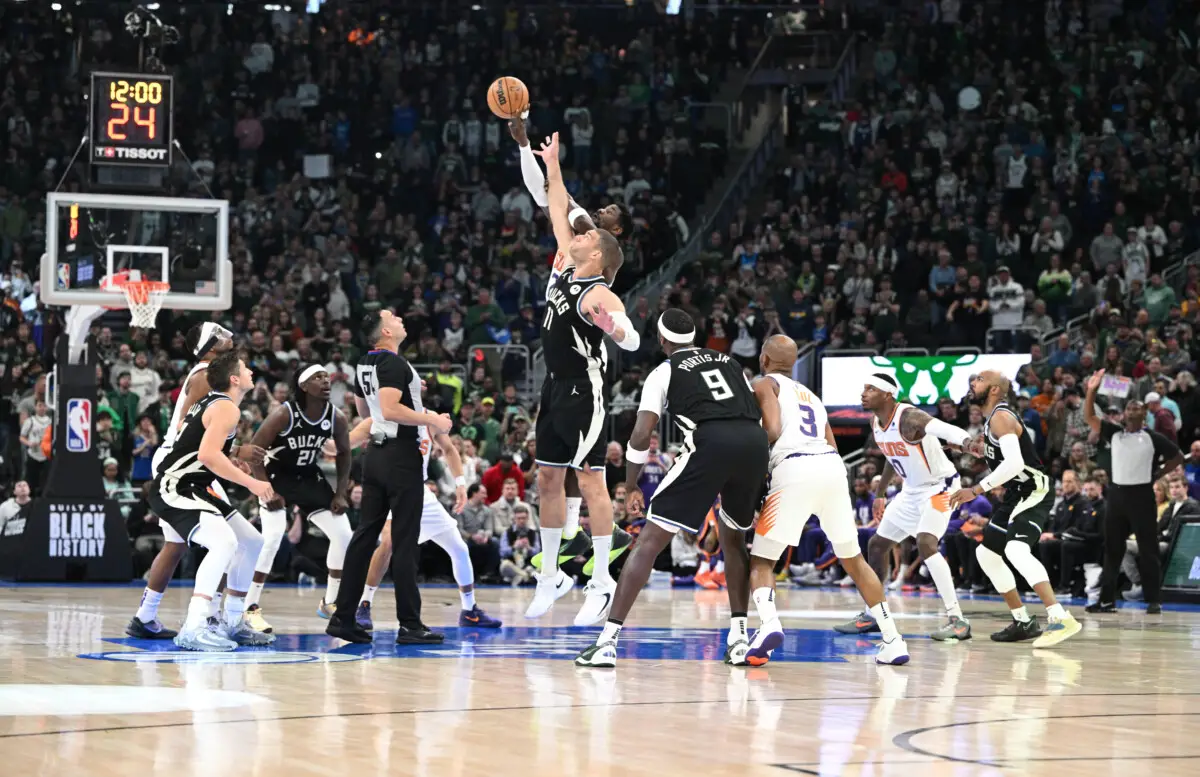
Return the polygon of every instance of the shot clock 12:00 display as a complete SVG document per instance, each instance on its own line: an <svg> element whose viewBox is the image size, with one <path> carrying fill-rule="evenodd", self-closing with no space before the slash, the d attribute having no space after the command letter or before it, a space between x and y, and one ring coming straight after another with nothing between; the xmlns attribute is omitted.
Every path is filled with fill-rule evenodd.
<svg viewBox="0 0 1200 777"><path fill-rule="evenodd" d="M91 129L92 163L164 167L170 165L173 136L173 82L171 76L155 74L104 73L96 71L91 78Z"/></svg>

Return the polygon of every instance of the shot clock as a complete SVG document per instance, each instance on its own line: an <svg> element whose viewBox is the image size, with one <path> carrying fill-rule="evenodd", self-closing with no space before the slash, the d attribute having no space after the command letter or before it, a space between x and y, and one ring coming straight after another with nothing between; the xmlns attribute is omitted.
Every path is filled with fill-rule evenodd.
<svg viewBox="0 0 1200 777"><path fill-rule="evenodd" d="M91 160L93 164L152 167L168 167L171 163L173 139L173 79L169 75L95 72L91 75L90 104L90 118Z"/></svg>

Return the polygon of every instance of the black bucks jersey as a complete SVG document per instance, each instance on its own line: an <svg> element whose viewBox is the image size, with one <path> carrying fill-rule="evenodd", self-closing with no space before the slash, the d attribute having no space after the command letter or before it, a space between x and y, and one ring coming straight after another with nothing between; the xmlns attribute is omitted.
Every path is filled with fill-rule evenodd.
<svg viewBox="0 0 1200 777"><path fill-rule="evenodd" d="M990 420L999 412L1005 412L1013 415L1021 426L1020 445L1024 467L1022 471L1005 484L1003 503L1013 505L1024 502L1034 504L1048 497L1052 500L1054 493L1035 447L1031 433L1017 413L1006 403L1002 402L993 409L984 424L985 438L985 454L986 462L990 470L995 471L1003 459L997 438L994 437L990 429Z"/></svg>
<svg viewBox="0 0 1200 777"><path fill-rule="evenodd" d="M323 411L316 419L310 419L304 415L300 403L289 399L285 404L291 419L288 427L276 437L274 445L266 454L264 461L268 474L299 471L314 468L322 458L324 445L333 435L335 418L333 404L327 402Z"/></svg>
<svg viewBox="0 0 1200 777"><path fill-rule="evenodd" d="M603 341L604 333L584 316L580 306L581 299L588 290L597 285L607 285L603 277L577 278L575 267L565 269L548 290L546 312L542 325L541 339L548 373L555 379L584 377L590 372L603 372L606 366L607 354Z"/></svg>
<svg viewBox="0 0 1200 777"><path fill-rule="evenodd" d="M232 400L228 395L218 392L211 392L194 403L185 416L171 450L161 463L157 479L161 481L170 480L180 490L194 487L206 490L214 479L213 473L201 464L198 457L200 445L206 431L203 421L203 415L207 408L218 402ZM226 439L223 450L226 454L230 453L236 430Z"/></svg>
<svg viewBox="0 0 1200 777"><path fill-rule="evenodd" d="M721 520L743 531L751 526L769 466L769 441L760 424L761 412L740 364L725 354L713 350L690 347L675 351L647 377L638 411L661 415L668 410L683 436L682 450L652 496L647 518L671 532L681 528L697 534L719 497Z"/></svg>

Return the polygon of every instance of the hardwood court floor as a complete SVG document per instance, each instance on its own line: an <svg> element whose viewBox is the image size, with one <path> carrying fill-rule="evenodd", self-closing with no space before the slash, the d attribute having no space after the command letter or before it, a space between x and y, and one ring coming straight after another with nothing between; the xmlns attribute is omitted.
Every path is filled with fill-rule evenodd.
<svg viewBox="0 0 1200 777"><path fill-rule="evenodd" d="M764 669L734 669L721 664L727 611L724 592L652 588L644 592L623 634L617 671L577 670L569 661L596 631L568 627L582 599L578 591L564 598L542 622L521 618L531 590L482 589L481 606L512 625L496 633L447 628L447 644L438 648L396 648L382 623L376 646L338 647L314 615L318 589L269 588L263 606L282 637L273 649L221 655L179 654L170 643L134 643L122 631L141 592L135 587L22 587L0 589L0 775L128 776L133 775L291 777L312 775L551 776L840 775L1195 775L1200 767L1200 610L1173 610L1153 619L1134 609L1101 620L1082 615L1084 632L1054 652L989 642L986 636L1008 617L997 600L966 600L977 639L944 645L920 637L939 623L940 603L934 595L893 600L913 658L907 667L876 667L872 641L834 635L828 626L856 613L852 590L782 590L779 599L789 636L784 655ZM426 621L437 626L455 623L459 604L453 588L426 590ZM173 587L162 607L167 622L179 620L189 591ZM376 595L378 616L390 609L390 589Z"/></svg>

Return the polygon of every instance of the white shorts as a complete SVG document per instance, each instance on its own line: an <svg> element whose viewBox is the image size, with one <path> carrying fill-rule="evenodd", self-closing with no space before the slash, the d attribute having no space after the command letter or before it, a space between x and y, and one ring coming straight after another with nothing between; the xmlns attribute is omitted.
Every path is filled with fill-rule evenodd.
<svg viewBox="0 0 1200 777"><path fill-rule="evenodd" d="M889 502L877 530L877 535L897 543L921 533L927 533L941 539L947 528L952 510L949 503L949 496L961 488L959 477L955 475L941 483L930 486L905 486L898 495Z"/></svg>
<svg viewBox="0 0 1200 777"><path fill-rule="evenodd" d="M768 495L759 514L751 550L752 555L773 560L780 558L786 548L797 544L810 517L816 515L828 539L835 549L842 548L845 553L852 547L855 552L849 556L858 555L858 538L846 469L840 456L831 452L823 454L801 454L784 460L771 471Z"/></svg>
<svg viewBox="0 0 1200 777"><path fill-rule="evenodd" d="M433 493L426 488L424 493L420 532L418 544L424 543L448 531L458 532L458 523L448 512ZM392 517L390 511L386 521L391 521ZM384 531L388 531L385 524Z"/></svg>
<svg viewBox="0 0 1200 777"><path fill-rule="evenodd" d="M158 522L163 534L164 541L170 543L184 544L186 541L168 522L160 519ZM220 499L229 503L229 498L220 481L214 480L210 486L210 490Z"/></svg>

